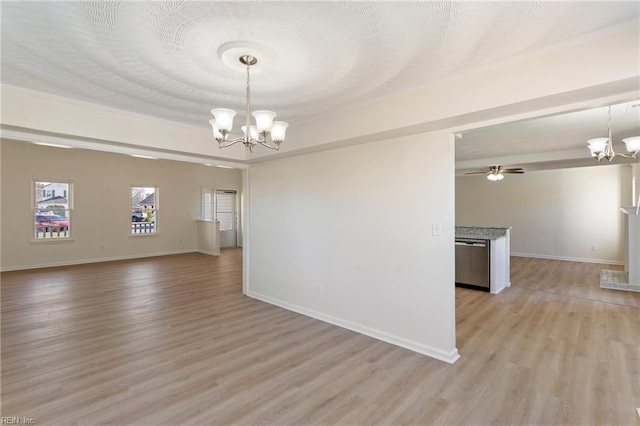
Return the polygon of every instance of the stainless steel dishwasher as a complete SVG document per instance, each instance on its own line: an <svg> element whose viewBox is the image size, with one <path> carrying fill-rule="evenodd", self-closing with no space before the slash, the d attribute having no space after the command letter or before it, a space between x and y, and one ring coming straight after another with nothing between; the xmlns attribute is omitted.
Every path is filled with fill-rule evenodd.
<svg viewBox="0 0 640 426"><path fill-rule="evenodd" d="M456 286L476 289L484 291L490 291L490 240L466 239L455 239L455 278Z"/></svg>

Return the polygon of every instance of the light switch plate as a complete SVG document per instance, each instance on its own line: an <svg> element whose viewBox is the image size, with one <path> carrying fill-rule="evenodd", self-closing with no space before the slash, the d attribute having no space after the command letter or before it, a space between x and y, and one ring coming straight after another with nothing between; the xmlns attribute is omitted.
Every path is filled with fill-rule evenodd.
<svg viewBox="0 0 640 426"><path fill-rule="evenodd" d="M441 234L441 225L438 223L433 223L432 226L432 235L435 236L440 236Z"/></svg>

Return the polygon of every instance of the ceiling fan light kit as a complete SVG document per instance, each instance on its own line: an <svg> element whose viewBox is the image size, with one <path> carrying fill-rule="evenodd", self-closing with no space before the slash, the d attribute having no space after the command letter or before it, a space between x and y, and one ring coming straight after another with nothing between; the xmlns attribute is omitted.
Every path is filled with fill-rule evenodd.
<svg viewBox="0 0 640 426"><path fill-rule="evenodd" d="M486 174L488 180L495 182L500 181L504 179L504 173L517 174L523 174L525 169L519 168L505 168L501 165L491 165L488 169L483 171L466 173L467 175Z"/></svg>
<svg viewBox="0 0 640 426"><path fill-rule="evenodd" d="M251 113L250 92L250 67L258 63L257 58L251 55L241 55L239 61L246 66L246 124L242 126L243 136L230 139L229 135L233 127L233 119L236 114L235 110L224 108L218 108L210 110L215 119L209 121L213 130L213 135L219 145L219 148L225 148L241 142L251 153L254 146L261 145L274 150L279 150L280 144L284 141L288 124L281 121L273 121L277 114L275 112L266 110L259 110ZM255 120L256 125L251 125L251 118L252 114ZM270 137L272 144L269 143L267 137Z"/></svg>
<svg viewBox="0 0 640 426"><path fill-rule="evenodd" d="M623 139L624 142L629 155L627 155L620 153L616 154L613 148L612 129L611 106L608 107L608 137L602 137L590 139L587 142L593 158L600 162L604 159L606 159L610 162L618 155L619 155L625 158L637 158L638 154L640 151L640 136L636 136Z"/></svg>

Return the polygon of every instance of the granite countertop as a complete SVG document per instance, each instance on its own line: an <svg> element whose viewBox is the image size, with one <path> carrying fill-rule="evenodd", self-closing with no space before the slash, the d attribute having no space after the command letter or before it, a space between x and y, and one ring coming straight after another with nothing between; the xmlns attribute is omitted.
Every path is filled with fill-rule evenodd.
<svg viewBox="0 0 640 426"><path fill-rule="evenodd" d="M491 227L469 226L455 226L455 238L486 239L490 239L488 240L504 237L507 235L507 231L512 227Z"/></svg>
<svg viewBox="0 0 640 426"><path fill-rule="evenodd" d="M629 215L638 215L638 211L639 211L638 207L621 207L621 211Z"/></svg>

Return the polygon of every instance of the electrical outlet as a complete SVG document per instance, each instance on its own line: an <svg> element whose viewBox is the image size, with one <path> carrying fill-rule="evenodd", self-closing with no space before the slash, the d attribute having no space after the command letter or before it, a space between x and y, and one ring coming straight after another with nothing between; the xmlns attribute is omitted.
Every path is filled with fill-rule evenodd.
<svg viewBox="0 0 640 426"><path fill-rule="evenodd" d="M597 245L593 244L592 246L591 244L591 249L592 251L596 251L597 249Z"/></svg>
<svg viewBox="0 0 640 426"><path fill-rule="evenodd" d="M323 295L323 286L321 285L317 285L316 287L316 291L317 295Z"/></svg>

